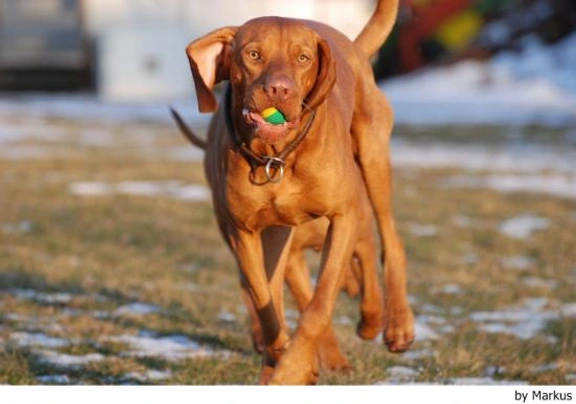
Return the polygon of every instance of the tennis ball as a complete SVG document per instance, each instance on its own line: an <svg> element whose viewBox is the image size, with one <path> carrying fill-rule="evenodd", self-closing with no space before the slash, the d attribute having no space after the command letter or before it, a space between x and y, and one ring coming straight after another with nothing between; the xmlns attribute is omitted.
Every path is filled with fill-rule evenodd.
<svg viewBox="0 0 576 404"><path fill-rule="evenodd" d="M271 108L264 109L261 113L261 115L266 122L275 125L285 124L286 120L283 114L278 110L274 107L269 107Z"/></svg>

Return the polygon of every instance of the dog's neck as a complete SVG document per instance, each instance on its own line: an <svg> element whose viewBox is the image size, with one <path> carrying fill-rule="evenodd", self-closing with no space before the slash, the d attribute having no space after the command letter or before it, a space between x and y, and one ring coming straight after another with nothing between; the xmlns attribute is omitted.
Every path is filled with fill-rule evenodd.
<svg viewBox="0 0 576 404"><path fill-rule="evenodd" d="M242 107L235 102L232 90L232 86L229 84L226 89L224 100L224 112L227 131L232 141L234 146L248 161L252 167L265 166L269 165L272 159L272 166L278 169L281 164L284 167L286 157L293 153L304 140L313 125L316 111L314 110L303 108L302 118L302 122L299 127L292 130L285 139L277 144L272 145L264 143L259 137L254 135L250 127L240 118Z"/></svg>

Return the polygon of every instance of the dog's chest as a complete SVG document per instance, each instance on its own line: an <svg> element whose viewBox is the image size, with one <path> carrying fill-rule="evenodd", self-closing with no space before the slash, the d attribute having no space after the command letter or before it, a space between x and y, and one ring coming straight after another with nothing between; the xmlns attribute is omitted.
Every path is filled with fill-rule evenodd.
<svg viewBox="0 0 576 404"><path fill-rule="evenodd" d="M296 181L289 181L279 184L268 184L263 186L233 187L229 188L228 197L230 205L230 212L237 223L251 230L258 230L275 225L298 225L317 217L326 215L328 207L324 200L315 192Z"/></svg>

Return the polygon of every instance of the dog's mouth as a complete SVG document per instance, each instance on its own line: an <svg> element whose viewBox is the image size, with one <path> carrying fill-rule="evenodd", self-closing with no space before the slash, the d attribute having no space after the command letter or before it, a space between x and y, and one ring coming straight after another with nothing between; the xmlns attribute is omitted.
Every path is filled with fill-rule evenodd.
<svg viewBox="0 0 576 404"><path fill-rule="evenodd" d="M243 109L243 117L248 124L254 128L254 133L265 143L271 145L277 144L286 138L291 130L297 128L300 122L300 118L298 117L292 120L277 124L267 122L261 114L257 112L253 112L248 109Z"/></svg>

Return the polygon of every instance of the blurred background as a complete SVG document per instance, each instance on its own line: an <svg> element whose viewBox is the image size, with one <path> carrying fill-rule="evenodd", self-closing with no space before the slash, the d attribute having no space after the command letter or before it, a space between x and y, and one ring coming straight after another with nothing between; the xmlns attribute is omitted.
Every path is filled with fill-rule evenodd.
<svg viewBox="0 0 576 404"><path fill-rule="evenodd" d="M374 0L250 0L240 1L218 0L207 1L195 0L0 0L0 91L4 93L0 105L4 105L23 91L35 93L35 102L46 100L37 93L77 93L73 98L52 97L52 109L80 111L80 103L87 108L103 102L148 103L147 107L138 112L143 115L166 119L166 113L154 112L153 103L182 102L194 103L193 87L183 49L190 41L220 26L239 24L259 15L279 15L320 20L336 27L353 39L373 11ZM568 124L574 122L576 99L576 4L570 0L402 0L397 24L391 36L374 61L374 72L396 107L398 122L415 123L537 123ZM508 106L504 114L501 104ZM202 123L206 118L196 116Z"/></svg>
<svg viewBox="0 0 576 404"><path fill-rule="evenodd" d="M167 100L190 97L192 88L183 49L189 41L223 25L235 25L259 15L280 15L320 20L336 27L352 38L358 33L374 8L374 0L249 0L241 1L219 0L204 1L200 0L0 0L0 91L85 91L113 101L144 101ZM557 87L575 92L576 50L576 4L570 0L402 0L396 28L374 62L374 71L378 80L409 73L432 65L453 65L463 60L487 61L505 55L522 65L512 67L512 73L523 78L541 76ZM485 68L479 79L490 85Z"/></svg>
<svg viewBox="0 0 576 404"><path fill-rule="evenodd" d="M174 104L198 134L204 137L210 114L199 114L184 48L191 41L218 27L238 24L260 15L290 16L324 21L354 38L374 9L375 0L0 0L0 384L243 384L255 382L260 368L247 332L247 314L238 291L235 265L217 230L202 167L203 152L190 146L173 125L167 106ZM373 62L374 75L396 111L392 150L395 216L407 250L410 300L416 316L416 343L407 355L389 355L380 343L366 343L356 339L357 301L342 296L333 320L355 371L323 376L321 384L428 383L451 384L576 384L576 118L576 0L402 0L396 28ZM298 314L293 308L286 315L294 327Z"/></svg>

